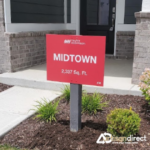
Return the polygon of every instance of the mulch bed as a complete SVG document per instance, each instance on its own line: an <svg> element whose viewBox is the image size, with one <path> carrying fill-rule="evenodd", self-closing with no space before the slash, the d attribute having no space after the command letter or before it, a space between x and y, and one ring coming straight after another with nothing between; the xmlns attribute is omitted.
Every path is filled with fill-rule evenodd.
<svg viewBox="0 0 150 150"><path fill-rule="evenodd" d="M66 104L65 100L62 100L59 105L60 112L57 117L58 121L56 123L48 124L50 123L41 122L34 118L34 116L30 118L23 122L18 126L10 132L2 139L0 140L0 144L8 144L15 147L32 149L36 148L40 150L150 150L150 114L148 110L150 109L143 97L131 96L107 95L105 97L105 101L110 100L109 106L104 109L104 111L100 112L95 116L91 116L83 114L82 117L82 130L77 133L71 133L69 125L70 124L69 119L69 105ZM139 136L143 136L146 135L148 141L144 142L140 142L137 144L133 144L128 145L126 144L122 145L116 144L96 144L96 142L101 133L107 132L106 117L108 113L115 108L125 108L129 109L132 105L132 110L138 113L142 119L141 123L141 127L139 132Z"/></svg>
<svg viewBox="0 0 150 150"><path fill-rule="evenodd" d="M2 92L12 87L12 86L7 85L3 84L0 83L0 92Z"/></svg>

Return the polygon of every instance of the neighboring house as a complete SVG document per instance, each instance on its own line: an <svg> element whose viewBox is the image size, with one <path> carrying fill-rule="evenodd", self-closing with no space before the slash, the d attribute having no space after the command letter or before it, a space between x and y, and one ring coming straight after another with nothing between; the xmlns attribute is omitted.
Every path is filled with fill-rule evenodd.
<svg viewBox="0 0 150 150"><path fill-rule="evenodd" d="M134 59L133 66L133 83L137 84L139 76L145 67L150 67L150 0L0 0L0 73L7 72L13 72L46 62L46 33L57 34L69 34L105 36L107 37L107 41L106 56L109 57L119 59Z"/></svg>

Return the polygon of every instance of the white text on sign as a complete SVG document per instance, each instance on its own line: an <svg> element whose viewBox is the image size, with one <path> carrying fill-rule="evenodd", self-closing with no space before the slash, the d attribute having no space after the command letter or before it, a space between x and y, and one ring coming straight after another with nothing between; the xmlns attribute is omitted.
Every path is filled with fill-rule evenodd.
<svg viewBox="0 0 150 150"><path fill-rule="evenodd" d="M81 71L81 72L76 70L72 70L62 69L61 72L63 74L72 74L80 76L80 75L87 76L87 75L86 71Z"/></svg>
<svg viewBox="0 0 150 150"><path fill-rule="evenodd" d="M86 63L97 64L97 56L93 56L81 55L65 54L58 54L54 53L53 57L54 61L59 61L70 62L68 61L72 62L81 63Z"/></svg>

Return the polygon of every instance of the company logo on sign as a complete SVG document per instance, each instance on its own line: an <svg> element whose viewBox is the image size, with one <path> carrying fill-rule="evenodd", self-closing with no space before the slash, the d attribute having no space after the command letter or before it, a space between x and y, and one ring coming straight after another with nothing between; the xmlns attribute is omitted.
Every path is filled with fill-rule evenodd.
<svg viewBox="0 0 150 150"><path fill-rule="evenodd" d="M81 40L73 40L65 39L64 42L64 44L74 44L81 45L85 45L85 43L80 41Z"/></svg>
<svg viewBox="0 0 150 150"><path fill-rule="evenodd" d="M53 60L55 61L59 61L70 62L68 61L72 62L81 63L86 63L97 64L97 56L93 56L81 55L77 55L69 54L71 55L67 54L58 54L54 53L53 56Z"/></svg>
<svg viewBox="0 0 150 150"><path fill-rule="evenodd" d="M66 44L70 44L71 42L71 40L65 40L64 43Z"/></svg>

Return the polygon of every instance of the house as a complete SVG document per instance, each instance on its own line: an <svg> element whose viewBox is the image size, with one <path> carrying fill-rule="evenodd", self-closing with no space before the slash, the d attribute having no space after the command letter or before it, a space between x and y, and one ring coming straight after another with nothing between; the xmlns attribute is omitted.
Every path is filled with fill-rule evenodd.
<svg viewBox="0 0 150 150"><path fill-rule="evenodd" d="M106 36L107 38L106 57L118 59L133 59L133 64L132 83L137 84L141 73L146 67L150 67L150 0L0 0L0 73L9 72L14 72L34 66L46 62L46 49L45 38L47 33L56 34L73 34L94 36L92 35L101 36Z"/></svg>

